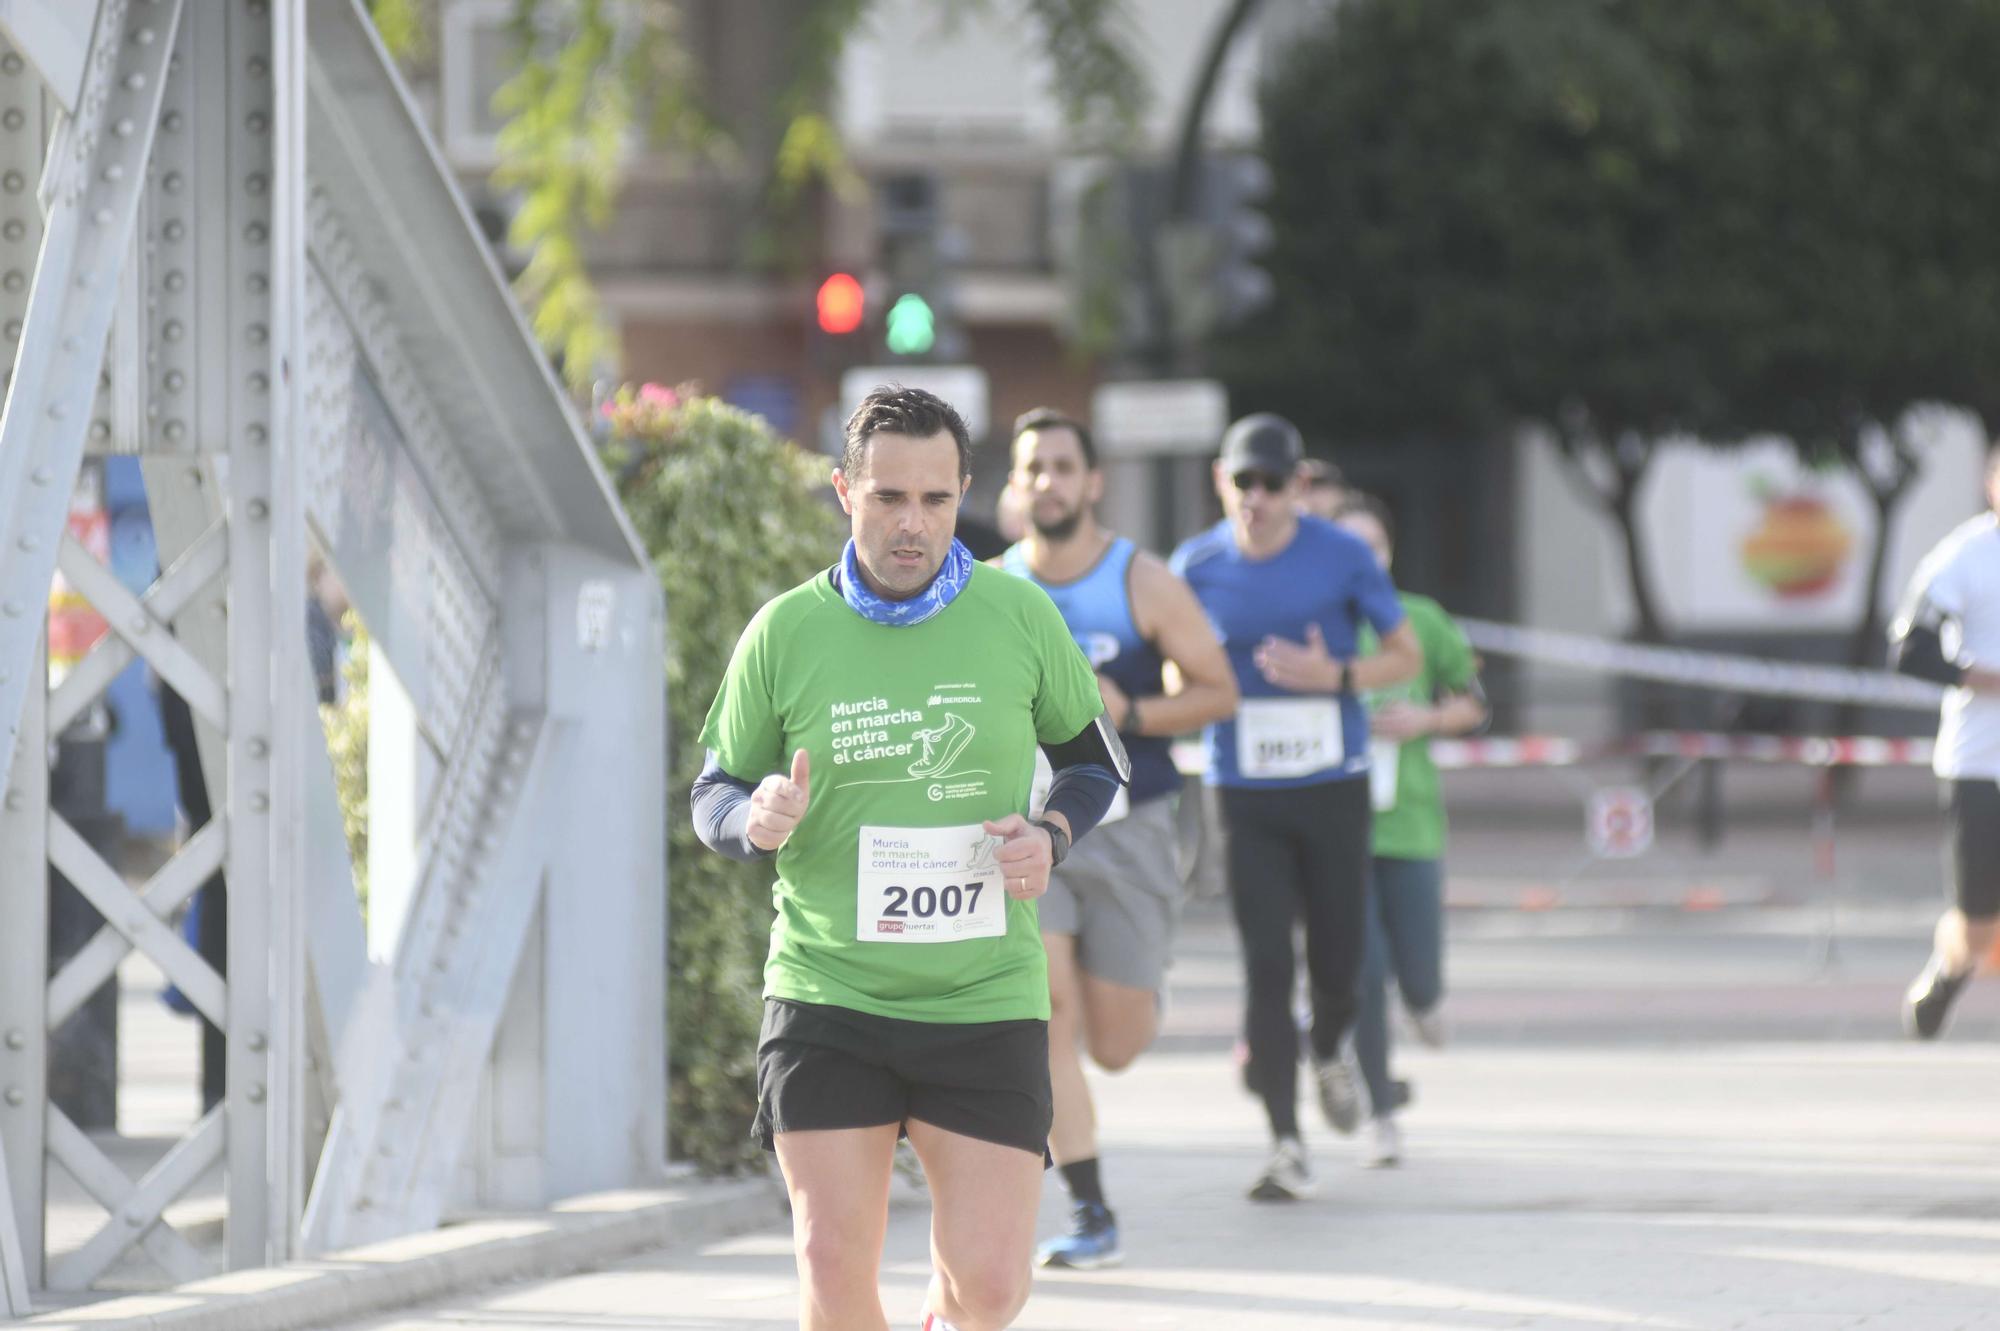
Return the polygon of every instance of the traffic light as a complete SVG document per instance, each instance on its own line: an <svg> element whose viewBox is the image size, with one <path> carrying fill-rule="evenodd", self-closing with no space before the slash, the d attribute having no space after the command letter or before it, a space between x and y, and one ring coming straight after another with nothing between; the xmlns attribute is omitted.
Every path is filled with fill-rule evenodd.
<svg viewBox="0 0 2000 1331"><path fill-rule="evenodd" d="M862 284L853 274L837 271L822 282L817 294L816 305L818 325L822 332L831 335L844 335L854 333L864 322L866 302Z"/></svg>
<svg viewBox="0 0 2000 1331"><path fill-rule="evenodd" d="M932 308L922 295L915 292L907 292L898 297L887 313L885 343L890 353L901 356L922 356L931 351L936 343L935 317Z"/></svg>
<svg viewBox="0 0 2000 1331"><path fill-rule="evenodd" d="M1199 169L1193 217L1161 227L1158 241L1161 270L1170 289L1171 335L1182 345L1198 344L1218 329L1239 323L1262 311L1274 299L1274 283L1259 261L1273 240L1273 228L1260 208L1271 187L1270 169L1259 155L1242 153L1207 158Z"/></svg>
<svg viewBox="0 0 2000 1331"><path fill-rule="evenodd" d="M937 181L927 173L891 176L878 183L876 199L879 230L881 270L889 300L882 324L883 347L891 358L952 361L965 354L965 338L957 323L951 271L962 247L958 234L945 224Z"/></svg>
<svg viewBox="0 0 2000 1331"><path fill-rule="evenodd" d="M1203 174L1203 212L1216 236L1216 254L1209 277L1221 325L1238 324L1271 303L1275 292L1273 280L1259 262L1274 240L1273 225L1261 209L1272 188L1271 172L1261 154L1241 153L1209 159Z"/></svg>

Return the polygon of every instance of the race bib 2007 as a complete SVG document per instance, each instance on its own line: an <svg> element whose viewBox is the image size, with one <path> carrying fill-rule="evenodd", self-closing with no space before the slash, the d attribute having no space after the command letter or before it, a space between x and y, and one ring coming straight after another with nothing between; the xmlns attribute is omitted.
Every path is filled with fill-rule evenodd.
<svg viewBox="0 0 2000 1331"><path fill-rule="evenodd" d="M1237 764L1240 775L1253 779L1279 779L1301 777L1340 767L1345 759L1339 701L1331 698L1299 698L1295 699L1253 699L1242 702L1236 721Z"/></svg>
<svg viewBox="0 0 2000 1331"><path fill-rule="evenodd" d="M980 823L940 828L905 828L864 826L860 829L857 880L857 938L863 942L932 943L1005 936L1007 928L1005 885L994 856L1003 840L984 831Z"/></svg>

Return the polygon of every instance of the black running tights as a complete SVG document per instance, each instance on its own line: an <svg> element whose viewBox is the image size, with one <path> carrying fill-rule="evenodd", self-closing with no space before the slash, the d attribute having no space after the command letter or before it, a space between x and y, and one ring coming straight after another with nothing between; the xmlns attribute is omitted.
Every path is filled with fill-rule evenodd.
<svg viewBox="0 0 2000 1331"><path fill-rule="evenodd" d="M1306 959L1312 999L1311 1048L1316 1059L1335 1057L1355 1018L1364 949L1372 815L1368 779L1360 777L1295 788L1264 789L1222 788L1218 791L1230 893L1242 948L1247 994L1245 1034L1249 1054L1248 1085L1264 1100L1274 1135L1295 1135L1299 1039L1292 1006L1295 980L1294 925L1303 915Z"/></svg>

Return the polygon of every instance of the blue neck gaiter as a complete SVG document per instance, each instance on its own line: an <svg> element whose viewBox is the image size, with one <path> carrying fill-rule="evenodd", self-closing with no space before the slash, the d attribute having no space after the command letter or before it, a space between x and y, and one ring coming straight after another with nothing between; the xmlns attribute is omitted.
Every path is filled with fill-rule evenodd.
<svg viewBox="0 0 2000 1331"><path fill-rule="evenodd" d="M936 575L924 590L907 599L889 600L878 596L869 589L859 571L854 542L850 539L845 548L840 562L833 571L833 582L847 603L860 615L874 623L902 627L919 624L935 616L953 601L970 580L974 563L971 553L963 543L954 539Z"/></svg>

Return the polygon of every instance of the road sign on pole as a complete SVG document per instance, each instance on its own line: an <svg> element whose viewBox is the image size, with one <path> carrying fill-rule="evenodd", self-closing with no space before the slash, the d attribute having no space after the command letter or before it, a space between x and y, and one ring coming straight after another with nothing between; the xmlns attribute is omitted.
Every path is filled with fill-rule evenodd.
<svg viewBox="0 0 2000 1331"><path fill-rule="evenodd" d="M868 393L887 383L925 390L945 400L960 412L974 441L984 439L990 427L990 394L988 374L981 368L964 365L927 365L914 363L855 367L842 374L840 390L840 413L842 423Z"/></svg>
<svg viewBox="0 0 2000 1331"><path fill-rule="evenodd" d="M1110 456L1200 455L1215 451L1228 421L1227 395L1221 383L1212 379L1173 379L1106 383L1093 393L1092 424L1100 447Z"/></svg>
<svg viewBox="0 0 2000 1331"><path fill-rule="evenodd" d="M1652 844L1654 824L1652 800L1645 790L1634 787L1608 787L1593 792L1587 807L1587 833L1592 852L1602 858L1634 858L1645 854Z"/></svg>

